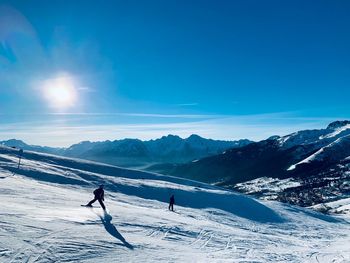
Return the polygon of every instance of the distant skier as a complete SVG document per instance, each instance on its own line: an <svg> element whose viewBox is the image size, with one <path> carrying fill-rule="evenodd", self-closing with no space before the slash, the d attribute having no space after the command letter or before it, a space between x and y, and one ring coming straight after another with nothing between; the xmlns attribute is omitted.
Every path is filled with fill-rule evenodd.
<svg viewBox="0 0 350 263"><path fill-rule="evenodd" d="M172 211L174 211L174 207L173 207L175 203L175 199L173 194L170 198L169 205L168 209Z"/></svg>
<svg viewBox="0 0 350 263"><path fill-rule="evenodd" d="M92 205L95 201L99 201L100 204L104 211L105 209L106 211L106 208L103 202L104 200L104 188L103 190L104 186L102 185L100 185L99 188L98 188L93 191L94 195L94 199L89 202L86 206L88 207L92 207Z"/></svg>

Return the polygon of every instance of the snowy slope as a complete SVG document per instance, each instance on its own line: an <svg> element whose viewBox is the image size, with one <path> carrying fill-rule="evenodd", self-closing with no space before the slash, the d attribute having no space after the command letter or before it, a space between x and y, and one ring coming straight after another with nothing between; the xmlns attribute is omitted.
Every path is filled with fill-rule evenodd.
<svg viewBox="0 0 350 263"><path fill-rule="evenodd" d="M350 134L341 137L337 139L329 144L325 146L320 148L320 149L303 160L302 160L296 164L292 165L288 168L289 171L295 169L298 165L303 164L307 164L311 163L315 161L319 162L327 160L335 160L335 161L344 159L349 155L350 151Z"/></svg>
<svg viewBox="0 0 350 263"><path fill-rule="evenodd" d="M316 210L329 209L330 212L334 213L338 213L347 214L349 218L350 216L350 198L345 198L343 199L323 204L314 205L316 206L312 207Z"/></svg>
<svg viewBox="0 0 350 263"><path fill-rule="evenodd" d="M350 226L346 218L326 216L318 213L275 202L258 201L249 197L193 181L130 170L85 161L29 152L25 152L21 168L17 171L17 161L16 150L0 147L0 196L2 203L0 214L0 262L192 262L350 262L350 252L347 246L350 240ZM104 214L100 208L89 209L79 206L92 198L91 192L100 182L106 185L106 204L109 212ZM167 211L167 200L171 194L175 194L176 202L175 213Z"/></svg>
<svg viewBox="0 0 350 263"><path fill-rule="evenodd" d="M299 145L308 145L310 149L319 149L336 141L340 138L345 137L350 135L350 121L336 121L329 124L326 129L312 130L304 130L300 131L281 137L277 138L278 143L279 142L281 149L287 149Z"/></svg>

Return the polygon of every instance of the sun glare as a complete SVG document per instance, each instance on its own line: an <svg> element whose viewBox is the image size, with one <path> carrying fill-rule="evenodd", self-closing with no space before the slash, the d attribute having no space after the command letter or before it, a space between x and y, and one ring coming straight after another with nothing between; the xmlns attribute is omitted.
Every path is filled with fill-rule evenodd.
<svg viewBox="0 0 350 263"><path fill-rule="evenodd" d="M46 81L44 87L44 95L50 106L59 109L63 109L71 107L75 105L77 98L77 93L72 79L68 77L60 77L62 78L51 79Z"/></svg>

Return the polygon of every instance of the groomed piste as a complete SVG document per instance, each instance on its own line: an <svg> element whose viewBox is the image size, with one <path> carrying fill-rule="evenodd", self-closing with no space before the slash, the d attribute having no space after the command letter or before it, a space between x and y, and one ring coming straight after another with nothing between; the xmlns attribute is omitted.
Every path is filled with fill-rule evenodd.
<svg viewBox="0 0 350 263"><path fill-rule="evenodd" d="M0 146L0 197L2 205L0 211L0 262L203 262L350 262L350 253L348 246L350 239L350 230L349 219L344 216L330 216L276 202L259 201L247 196L209 185L179 178L120 168L103 164L25 151L18 169L18 150ZM97 205L93 208L80 207L93 197L92 190L101 184L105 185L107 211L105 212ZM175 212L168 211L168 200L173 193L175 197Z"/></svg>

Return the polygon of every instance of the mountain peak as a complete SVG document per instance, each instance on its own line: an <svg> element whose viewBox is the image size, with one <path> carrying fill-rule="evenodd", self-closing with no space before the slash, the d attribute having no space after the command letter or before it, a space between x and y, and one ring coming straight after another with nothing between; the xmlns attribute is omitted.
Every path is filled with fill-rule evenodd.
<svg viewBox="0 0 350 263"><path fill-rule="evenodd" d="M327 126L327 129L336 129L342 127L346 125L350 125L350 120L344 120L340 121L335 121L331 123Z"/></svg>
<svg viewBox="0 0 350 263"><path fill-rule="evenodd" d="M196 134L191 134L187 139L191 140L198 139L204 139L202 137Z"/></svg>
<svg viewBox="0 0 350 263"><path fill-rule="evenodd" d="M178 135L168 134L167 136L163 136L159 139L164 140L164 139L171 140L180 140L178 139L182 140L181 139Z"/></svg>
<svg viewBox="0 0 350 263"><path fill-rule="evenodd" d="M22 147L27 146L27 144L21 140L13 139L8 139L10 140L2 141L0 143L2 144L10 147L14 146L12 147Z"/></svg>
<svg viewBox="0 0 350 263"><path fill-rule="evenodd" d="M269 140L276 140L281 138L281 136L277 135L273 135L268 138L266 139Z"/></svg>

